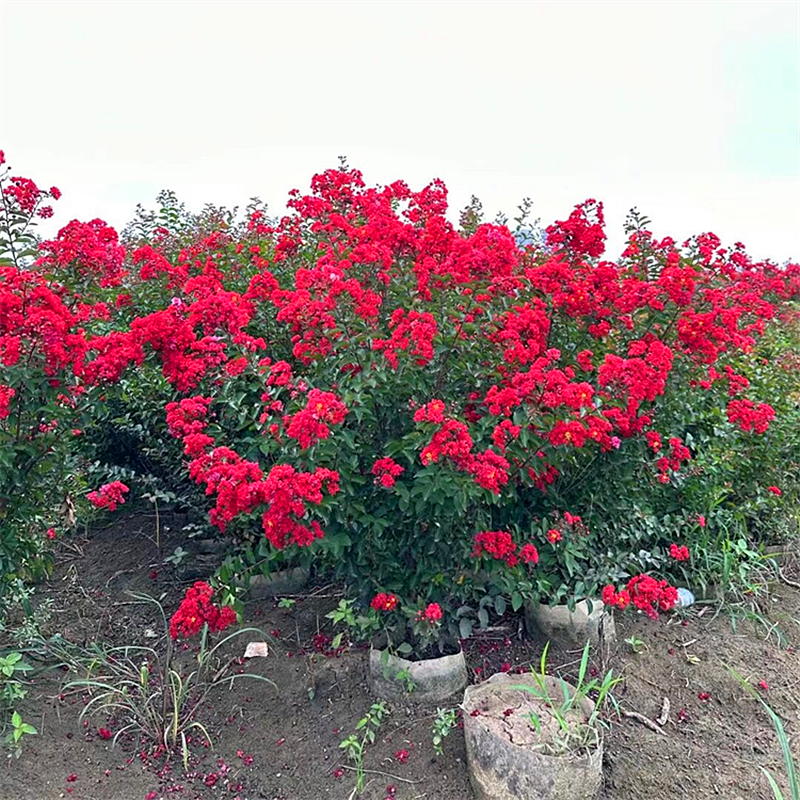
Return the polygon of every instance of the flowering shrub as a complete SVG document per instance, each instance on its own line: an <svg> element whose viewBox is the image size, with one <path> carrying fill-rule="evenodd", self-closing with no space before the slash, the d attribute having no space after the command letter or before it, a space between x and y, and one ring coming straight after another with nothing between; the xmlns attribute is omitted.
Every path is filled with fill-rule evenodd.
<svg viewBox="0 0 800 800"><path fill-rule="evenodd" d="M76 396L108 383L109 404L134 394L174 439L162 452L185 461L189 478L209 497L211 524L272 552L326 554L366 607L377 592L397 596L400 608L425 608L432 602L443 608L442 630L452 637L529 598L570 603L644 571L683 573L669 550L675 538L711 553L724 521L751 524L780 500L766 490L779 455L797 444L789 384L798 374L785 333L794 323L790 303L800 293L800 265L752 261L740 244L725 249L712 233L682 243L653 237L640 217L630 216L627 247L616 261L604 259L603 205L590 199L547 229L543 243L503 224L483 222L473 207L458 228L447 219L447 191L439 180L416 192L400 181L376 189L366 186L359 172L344 167L314 176L310 193L291 192L289 215L273 221L254 205L241 225L221 212L191 221L177 211L160 224L143 214L130 230L125 254L103 223L71 223L40 249L40 257L23 279L13 270L4 277L3 290L15 296L53 269L62 285L103 293L103 302L72 301L62 328L65 332L100 319L97 332L43 351L37 370L70 370ZM625 591L646 611L668 602L637 582ZM0 413L12 420L21 383L3 380ZM730 457L746 441L747 465ZM146 432L163 439L155 423Z"/></svg>
<svg viewBox="0 0 800 800"><path fill-rule="evenodd" d="M234 680L254 679L278 688L269 678L233 669L237 660L223 654L233 641L243 635L268 636L257 628L245 627L225 635L212 644L209 633L223 630L237 618L230 607L217 608L211 601L213 590L205 582L197 582L188 590L186 599L168 624L164 608L159 601L147 595L131 593L134 602L153 606L164 623L158 646L111 647L97 642L86 648L71 644L59 636L46 641L45 652L78 676L66 688L78 689L87 696L80 718L100 712L105 715L112 711L117 733L102 727L98 729L99 738L117 740L127 731L135 730L139 743L158 752L182 751L184 763L188 761L190 736L202 733L202 741L210 745L209 733L196 718L211 694L224 684L231 685ZM197 652L185 653L175 640L181 636L190 636L200 632Z"/></svg>
<svg viewBox="0 0 800 800"><path fill-rule="evenodd" d="M51 202L61 198L59 188L41 189L30 179L12 176L0 150L0 577L0 595L9 577L35 575L42 570L41 547L46 531L73 526L84 483L77 443L91 417L93 408L101 403L101 376L87 367L92 332L107 331L114 311L103 299L100 284L110 285L121 281L124 251L117 242L117 232L98 220L85 224L74 221L64 228L57 240L39 245L34 231L37 220L53 216ZM116 505L120 497L114 495L101 499L104 505Z"/></svg>

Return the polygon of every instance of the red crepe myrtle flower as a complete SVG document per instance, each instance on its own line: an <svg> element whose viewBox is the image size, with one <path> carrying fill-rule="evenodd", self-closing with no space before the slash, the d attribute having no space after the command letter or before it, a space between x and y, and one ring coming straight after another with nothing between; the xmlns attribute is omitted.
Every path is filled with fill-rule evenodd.
<svg viewBox="0 0 800 800"><path fill-rule="evenodd" d="M286 432L289 437L297 440L301 448L306 449L321 440L327 439L330 434L330 424L340 424L348 413L348 409L333 393L312 389L308 394L306 408L292 416L285 418Z"/></svg>
<svg viewBox="0 0 800 800"><path fill-rule="evenodd" d="M761 680L758 684L759 688L766 692L767 691L769 691L769 685L765 680Z"/></svg>
<svg viewBox="0 0 800 800"><path fill-rule="evenodd" d="M101 739L107 740L112 738L112 731L106 728L98 728L98 734Z"/></svg>
<svg viewBox="0 0 800 800"><path fill-rule="evenodd" d="M779 497L782 495L782 491L779 487L775 486L770 486L769 488L768 486L768 491L775 495Z"/></svg>
<svg viewBox="0 0 800 800"><path fill-rule="evenodd" d="M703 528L706 526L706 517L702 515L698 515L697 518L697 522L700 527Z"/></svg>
<svg viewBox="0 0 800 800"><path fill-rule="evenodd" d="M516 553L516 546L510 533L506 531L485 531L475 535L472 555L477 558L485 554L497 560L504 560L509 566L514 567L519 563L519 557ZM532 555L528 550L527 555Z"/></svg>
<svg viewBox="0 0 800 800"><path fill-rule="evenodd" d="M552 544L556 544L563 539L563 534L558 529L552 528L547 531L546 536L547 540Z"/></svg>
<svg viewBox="0 0 800 800"><path fill-rule="evenodd" d="M99 490L93 491L87 494L87 499L98 508L106 508L111 511L115 511L118 505L124 504L125 500L124 495L129 492L129 487L117 480L101 486Z"/></svg>
<svg viewBox="0 0 800 800"><path fill-rule="evenodd" d="M539 556L537 548L532 543L526 543L520 548L519 555L520 560L527 564L537 564L539 560Z"/></svg>
<svg viewBox="0 0 800 800"><path fill-rule="evenodd" d="M659 452L662 448L662 444L661 437L659 433L655 431L648 431L645 435L646 440L648 445L655 453Z"/></svg>
<svg viewBox="0 0 800 800"><path fill-rule="evenodd" d="M16 394L16 390L10 387L4 385L0 385L0 420L6 419L10 413L10 405L11 401Z"/></svg>
<svg viewBox="0 0 800 800"><path fill-rule="evenodd" d="M607 585L602 591L602 601L607 605L616 607L624 610L629 604L631 600L630 594L624 589L618 593L613 585Z"/></svg>
<svg viewBox="0 0 800 800"><path fill-rule="evenodd" d="M395 462L392 458L386 457L375 460L372 468L372 473L375 477L375 484L387 488L394 486L396 478L404 472L404 468Z"/></svg>
<svg viewBox="0 0 800 800"><path fill-rule="evenodd" d="M602 594L603 602L607 605L615 606L624 609L630 603L653 619L657 619L659 611L664 612L669 610L676 605L678 598L677 589L669 585L666 580L659 581L649 576L641 574L633 577L629 580L625 589L618 593L613 585L609 585L604 588Z"/></svg>
<svg viewBox="0 0 800 800"><path fill-rule="evenodd" d="M409 751L406 749L402 749L395 752L394 756L397 761L401 763L406 763L409 758Z"/></svg>
<svg viewBox="0 0 800 800"><path fill-rule="evenodd" d="M419 407L414 414L414 421L417 422L443 423L445 420L444 413L446 409L446 405L442 400L434 399L428 403Z"/></svg>
<svg viewBox="0 0 800 800"><path fill-rule="evenodd" d="M182 602L170 621L170 635L174 640L180 636L188 638L201 630L204 624L208 624L209 629L213 632L220 632L236 621L236 612L229 606L219 607L212 603L213 588L205 582L197 581L187 592Z"/></svg>
<svg viewBox="0 0 800 800"><path fill-rule="evenodd" d="M429 603L425 610L424 615L425 619L432 624L441 620L443 616L442 610L439 604L435 603Z"/></svg>
<svg viewBox="0 0 800 800"><path fill-rule="evenodd" d="M51 527L47 529L46 534L47 538L51 540L55 539L57 534L56 533L55 529Z"/></svg>
<svg viewBox="0 0 800 800"><path fill-rule="evenodd" d="M670 556L677 561L681 562L688 561L690 557L688 546L679 546L673 542L670 546Z"/></svg>
<svg viewBox="0 0 800 800"><path fill-rule="evenodd" d="M741 430L746 432L751 430L760 434L766 432L770 423L775 417L775 411L773 407L765 403L761 403L756 406L753 402L747 399L731 400L727 407L727 415L730 422L737 425Z"/></svg>
<svg viewBox="0 0 800 800"><path fill-rule="evenodd" d="M377 611L392 611L398 604L398 598L394 595L386 593L379 593L371 600L370 606Z"/></svg>

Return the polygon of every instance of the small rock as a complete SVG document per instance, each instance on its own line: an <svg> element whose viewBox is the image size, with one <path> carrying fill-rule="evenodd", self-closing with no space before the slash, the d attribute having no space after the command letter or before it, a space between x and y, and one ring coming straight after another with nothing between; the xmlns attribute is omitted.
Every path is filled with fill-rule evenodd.
<svg viewBox="0 0 800 800"><path fill-rule="evenodd" d="M197 542L198 549L201 554L211 554L222 553L229 547L229 543L224 539L217 539L209 538L207 539L202 539Z"/></svg>
<svg viewBox="0 0 800 800"><path fill-rule="evenodd" d="M678 599L676 606L682 608L686 608L695 604L695 595L689 590L682 587L677 587Z"/></svg>
<svg viewBox="0 0 800 800"><path fill-rule="evenodd" d="M257 657L268 657L268 646L266 642L262 641L248 642L244 655L246 659Z"/></svg>

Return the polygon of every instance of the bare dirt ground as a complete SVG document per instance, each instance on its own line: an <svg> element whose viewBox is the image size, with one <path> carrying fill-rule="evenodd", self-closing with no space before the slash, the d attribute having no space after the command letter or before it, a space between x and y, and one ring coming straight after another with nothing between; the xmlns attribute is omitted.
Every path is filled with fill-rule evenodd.
<svg viewBox="0 0 800 800"><path fill-rule="evenodd" d="M341 596L337 587L315 584L288 610L269 600L249 602L244 623L258 626L275 637L269 657L250 661L245 668L274 680L277 690L263 682L242 680L215 693L199 715L212 737L210 747L194 746L187 773L179 756L153 758L135 737L123 737L115 747L98 735L98 728L118 723L100 715L79 721L85 692L64 690L65 672L54 670L37 675L20 710L40 734L29 738L22 756L0 767L0 800L121 800L213 798L285 800L348 800L355 780L338 747L373 701L365 682L366 653L355 647L335 656L330 653L331 626L325 615ZM632 717L612 718L606 741L602 800L672 799L771 800L772 795L760 767L766 767L783 783L783 762L774 730L760 704L748 697L727 667L737 670L755 685L784 721L796 758L800 757L800 659L792 644L800 644L800 591L777 580L759 597L728 609L702 604L658 623L630 614L618 621L618 642L600 669L611 667L625 679L615 692L621 707L654 720L668 697L671 716L660 735ZM162 597L168 610L174 609L190 575L163 564L156 551L152 517L138 515L116 520L112 525L60 545L55 574L37 590L37 600L53 599L53 615L44 632L60 631L75 643L154 644L145 631L160 630L155 610L131 603L130 589ZM372 800L469 800L472 796L467 776L463 735L456 727L445 741L443 756L434 754L430 732L437 709L412 703L394 704L365 760L367 785L363 797ZM526 669L540 658L543 641L522 636L520 619L510 616L464 645L473 683L503 669ZM579 653L551 648L550 665L566 677L576 669ZM163 531L162 553L170 553L178 543L191 550L175 521L172 531ZM209 560L194 555L187 559L188 570L214 569ZM798 571L790 557L783 574L796 582ZM643 642L636 653L624 639L633 637ZM239 637L236 652L244 651L245 637Z"/></svg>

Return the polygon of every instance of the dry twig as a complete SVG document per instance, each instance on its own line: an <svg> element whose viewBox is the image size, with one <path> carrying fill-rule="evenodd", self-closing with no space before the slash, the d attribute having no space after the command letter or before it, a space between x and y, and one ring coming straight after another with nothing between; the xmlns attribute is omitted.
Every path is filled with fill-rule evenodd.
<svg viewBox="0 0 800 800"><path fill-rule="evenodd" d="M652 720L637 712L624 709L620 709L621 713L626 717L634 720L660 735L665 736L665 732Z"/></svg>

